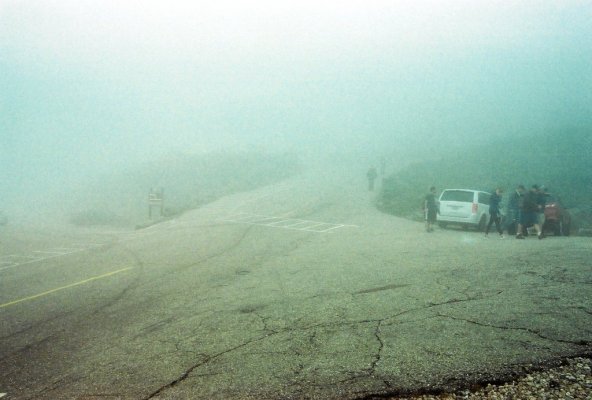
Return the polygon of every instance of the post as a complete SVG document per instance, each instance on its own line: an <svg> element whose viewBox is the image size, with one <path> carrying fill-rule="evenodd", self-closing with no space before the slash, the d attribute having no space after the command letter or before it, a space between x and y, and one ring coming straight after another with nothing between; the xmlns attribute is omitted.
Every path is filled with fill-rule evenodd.
<svg viewBox="0 0 592 400"><path fill-rule="evenodd" d="M152 207L159 207L160 211L160 216L162 217L164 213L164 189L160 187L160 190L155 190L151 187L148 198L149 212L149 218L152 219Z"/></svg>

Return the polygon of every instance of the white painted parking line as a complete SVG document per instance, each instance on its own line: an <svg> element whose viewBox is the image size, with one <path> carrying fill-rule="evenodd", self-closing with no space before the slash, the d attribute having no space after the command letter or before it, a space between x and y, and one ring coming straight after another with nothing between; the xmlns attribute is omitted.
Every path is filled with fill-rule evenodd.
<svg viewBox="0 0 592 400"><path fill-rule="evenodd" d="M276 220L282 220L282 218L278 217L265 217L267 218L259 219L251 221L251 223L260 224L266 225L272 223L271 221Z"/></svg>
<svg viewBox="0 0 592 400"><path fill-rule="evenodd" d="M312 222L310 221L305 221L299 220L299 222L288 224L290 225L285 225L282 227L288 228L292 228L297 226L302 225L310 224ZM289 220L291 222L295 220Z"/></svg>
<svg viewBox="0 0 592 400"><path fill-rule="evenodd" d="M28 259L28 261L23 261L15 262L11 265L0 267L0 271L12 268L19 266L26 265L53 258L60 257L67 254L72 254L70 253L58 253L53 255L49 255L45 257L41 257Z"/></svg>
<svg viewBox="0 0 592 400"><path fill-rule="evenodd" d="M119 242L132 241L130 240L140 239L149 236L153 235L159 232L155 231L149 231L147 232L141 232L128 234L124 239L120 239Z"/></svg>
<svg viewBox="0 0 592 400"><path fill-rule="evenodd" d="M87 243L74 243L68 247L58 247L41 250L35 250L31 251L31 255L15 255L0 256L0 271L20 266L34 263L63 256L90 250L99 247L106 245L103 243L93 243L89 242Z"/></svg>
<svg viewBox="0 0 592 400"><path fill-rule="evenodd" d="M39 250L41 251L33 251L33 253L51 254L68 254L60 251L43 250Z"/></svg>
<svg viewBox="0 0 592 400"><path fill-rule="evenodd" d="M83 250L69 251L55 251L49 250L47 251L51 251L53 255L58 255L58 256L70 254L78 252ZM50 256L52 255L48 253Z"/></svg>
<svg viewBox="0 0 592 400"><path fill-rule="evenodd" d="M104 245L105 244L97 243L74 243L71 245L78 247L84 248L86 249L94 247L100 247Z"/></svg>
<svg viewBox="0 0 592 400"><path fill-rule="evenodd" d="M311 220L307 220L292 218L286 218L254 214L240 213L222 220L226 222L254 225L276 228L281 228L285 229L319 233L328 233L336 229L346 227L357 227L356 225L338 224Z"/></svg>
<svg viewBox="0 0 592 400"><path fill-rule="evenodd" d="M5 260L0 261L0 271L9 269L24 265L26 265L66 255L84 251L86 249L61 247L59 248L55 248L44 250L38 250L30 252L34 255L11 255L1 257Z"/></svg>
<svg viewBox="0 0 592 400"><path fill-rule="evenodd" d="M346 226L346 225L339 224L329 228L319 232L327 232L334 229L340 228Z"/></svg>
<svg viewBox="0 0 592 400"><path fill-rule="evenodd" d="M4 261L7 262L14 262L18 263L23 261L27 261L31 259L38 259L39 257L27 255L13 255L9 256L6 256Z"/></svg>
<svg viewBox="0 0 592 400"><path fill-rule="evenodd" d="M319 226L327 225L328 224L324 223L320 222L322 223L313 223L310 225L301 228L299 229L305 230L309 230L314 227Z"/></svg>
<svg viewBox="0 0 592 400"><path fill-rule="evenodd" d="M233 219L234 222L249 222L258 220L264 217L265 216L255 215L248 215L244 216L236 218Z"/></svg>
<svg viewBox="0 0 592 400"><path fill-rule="evenodd" d="M30 251L29 254L20 255L16 254L0 256L0 271L6 270L17 267L72 254L87 251L101 247L106 246L108 243L84 242L75 242L63 247L56 247ZM111 231L105 233L108 234L116 235L120 238L114 242L124 242L143 238L147 236L152 235L159 232L155 229L147 231L154 226L139 231L129 232Z"/></svg>
<svg viewBox="0 0 592 400"><path fill-rule="evenodd" d="M234 220L238 218L239 219L246 216L253 215L251 214L242 213L239 213L235 214L228 215L224 218L227 218L229 220Z"/></svg>
<svg viewBox="0 0 592 400"><path fill-rule="evenodd" d="M268 226L275 227L286 227L303 223L308 223L308 221L297 220L293 219L282 219L282 220L274 222L267 224ZM294 224L294 221L299 221L299 222Z"/></svg>
<svg viewBox="0 0 592 400"><path fill-rule="evenodd" d="M66 253L75 252L83 250L84 249L78 248L70 248L62 247L58 247L56 248L52 248L48 249L48 251L52 251L59 252L66 254Z"/></svg>

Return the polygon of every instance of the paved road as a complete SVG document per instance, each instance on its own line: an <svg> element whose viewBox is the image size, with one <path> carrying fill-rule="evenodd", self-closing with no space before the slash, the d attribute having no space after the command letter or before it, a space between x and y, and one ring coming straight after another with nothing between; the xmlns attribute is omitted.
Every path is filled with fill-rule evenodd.
<svg viewBox="0 0 592 400"><path fill-rule="evenodd" d="M363 178L347 180L335 173L322 176L302 176L276 186L231 196L172 220L140 231L19 231L7 227L0 235L0 391L9 399L297 399L301 398L354 399L376 394L397 393L421 389L445 388L519 373L525 365L577 354L590 354L592 339L592 242L585 238L549 238L543 241L485 239L476 233L450 229L427 234L421 224L379 213L373 206Z"/></svg>

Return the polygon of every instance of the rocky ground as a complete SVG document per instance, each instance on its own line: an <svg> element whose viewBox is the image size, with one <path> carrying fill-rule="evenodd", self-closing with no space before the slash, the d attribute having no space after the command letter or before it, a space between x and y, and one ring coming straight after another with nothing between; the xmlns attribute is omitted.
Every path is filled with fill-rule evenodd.
<svg viewBox="0 0 592 400"><path fill-rule="evenodd" d="M565 361L562 365L543 371L534 372L514 381L496 385L492 384L471 390L465 390L454 393L446 393L437 395L429 394L401 397L392 397L389 399L407 400L434 400L438 399L445 400L471 400L482 399L493 400L520 399L537 400L541 399L548 400L569 400L592 399L592 360L588 358L573 358Z"/></svg>

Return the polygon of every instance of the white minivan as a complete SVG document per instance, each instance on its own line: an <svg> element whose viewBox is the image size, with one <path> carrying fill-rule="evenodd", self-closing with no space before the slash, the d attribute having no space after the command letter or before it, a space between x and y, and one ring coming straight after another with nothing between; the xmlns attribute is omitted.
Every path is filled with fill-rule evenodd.
<svg viewBox="0 0 592 400"><path fill-rule="evenodd" d="M482 191L467 189L445 189L441 194L439 198L439 213L437 217L438 225L444 228L449 224L455 224L460 225L464 228L474 227L482 232L485 228L489 212L490 193Z"/></svg>

